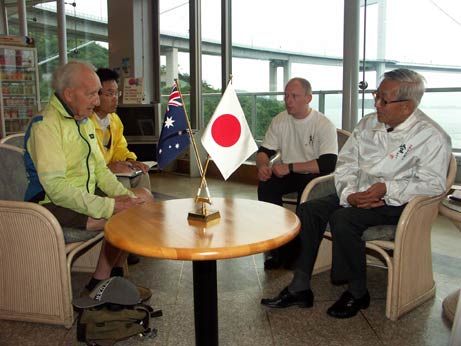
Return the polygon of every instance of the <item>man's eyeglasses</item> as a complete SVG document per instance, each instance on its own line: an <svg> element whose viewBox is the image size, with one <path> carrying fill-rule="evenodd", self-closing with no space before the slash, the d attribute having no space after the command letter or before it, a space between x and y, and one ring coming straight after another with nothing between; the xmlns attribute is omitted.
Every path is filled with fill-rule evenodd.
<svg viewBox="0 0 461 346"><path fill-rule="evenodd" d="M402 102L409 101L409 99L405 99L390 101L388 101L383 98L377 92L373 92L372 95L374 99L374 100L376 104L379 100L383 106L394 103L398 103Z"/></svg>
<svg viewBox="0 0 461 346"><path fill-rule="evenodd" d="M122 92L120 91L113 92L107 91L108 92L104 91L100 91L99 94L100 95L107 97L113 98L114 97L120 97L122 96Z"/></svg>

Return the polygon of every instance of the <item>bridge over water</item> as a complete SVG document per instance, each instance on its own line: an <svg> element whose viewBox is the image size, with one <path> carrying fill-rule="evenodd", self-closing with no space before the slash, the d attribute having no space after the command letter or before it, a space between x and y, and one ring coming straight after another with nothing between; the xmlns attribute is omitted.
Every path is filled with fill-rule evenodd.
<svg viewBox="0 0 461 346"><path fill-rule="evenodd" d="M268 48L251 46L234 43L232 47L232 55L238 58L264 60L270 62L270 91L276 91L277 68L282 67L284 71L284 79L286 80L290 77L291 64L295 63L302 64L314 64L326 66L341 66L343 62L342 57L326 56ZM66 13L67 36L80 38L90 41L97 41L108 42L108 32L107 23L104 19L79 13L74 16ZM167 63L167 70L166 77L167 81L177 77L178 73L176 61L178 52L189 52L189 37L168 33L160 33L160 44L162 55L166 55ZM409 63L393 60L365 60L365 71L375 71L380 75L385 69L402 68L407 68L426 71L437 72L461 73L461 67L441 65ZM39 32L57 33L57 19L56 12L52 10L32 7L27 12L29 30ZM203 55L221 56L221 45L219 41L203 40L201 46ZM18 21L17 15L13 15L9 22L13 23ZM360 61L360 69L362 70L364 62Z"/></svg>

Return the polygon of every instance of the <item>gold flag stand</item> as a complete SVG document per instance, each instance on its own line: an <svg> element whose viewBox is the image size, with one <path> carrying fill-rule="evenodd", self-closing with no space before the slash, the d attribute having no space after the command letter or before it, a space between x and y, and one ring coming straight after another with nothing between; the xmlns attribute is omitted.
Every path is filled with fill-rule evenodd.
<svg viewBox="0 0 461 346"><path fill-rule="evenodd" d="M208 188L205 177L208 166L210 160L210 156L208 154L204 169L201 168L201 165L199 165L201 173L201 179L200 183L195 199L195 203L201 203L201 206L194 211L188 213L188 219L191 220L191 219L206 222L220 218L220 214L218 210L207 209L207 204L212 204L210 197ZM204 186L207 194L206 198L201 196L201 191Z"/></svg>
<svg viewBox="0 0 461 346"><path fill-rule="evenodd" d="M210 159L209 154L205 164L205 168L203 168L198 151L194 136L193 136L191 127L190 123L180 89L180 86L177 79L175 79L179 94L183 105L189 132L191 143L193 147L197 163L201 176L200 184L195 198L195 203L200 204L194 211L189 212L188 216L188 220L193 220L197 221L206 222L219 219L220 215L219 211L211 209L207 209L207 204L212 205L209 191L205 176L208 166ZM206 197L202 197L201 194L202 188L204 188L206 193Z"/></svg>

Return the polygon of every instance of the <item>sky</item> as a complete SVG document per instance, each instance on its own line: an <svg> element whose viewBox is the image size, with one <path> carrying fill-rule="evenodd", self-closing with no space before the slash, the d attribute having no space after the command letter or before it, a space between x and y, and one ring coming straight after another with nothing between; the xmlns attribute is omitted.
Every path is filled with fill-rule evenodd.
<svg viewBox="0 0 461 346"><path fill-rule="evenodd" d="M232 37L234 43L297 52L305 52L328 56L342 56L343 46L343 16L344 0L289 0L282 3L278 0L232 0L232 9L234 18ZM385 45L385 59L418 63L429 63L443 65L461 65L461 46L457 43L461 35L461 0L387 0L387 7ZM267 91L269 82L268 73L268 61L233 59L233 71L235 86L250 91ZM188 35L188 0L160 0L160 22L161 32ZM310 79L314 89L329 90L342 88L342 69L294 64L292 68L292 75L300 75ZM202 38L220 42L220 0L202 0ZM367 38L366 59L377 59L377 5L368 5L367 10L366 36ZM203 79L212 85L219 88L221 84L220 58L203 56ZM107 6L105 0L76 0L76 12L84 12L96 17L107 18ZM459 75L442 75L428 74L428 87L459 86ZM180 72L189 73L189 58L187 54L180 54L179 61ZM374 87L376 83L374 74L368 74L369 85ZM364 35L364 25L362 21L360 28L362 39ZM360 57L363 57L363 44L360 44ZM71 11L75 11L71 5L65 5ZM279 89L284 90L280 82Z"/></svg>
<svg viewBox="0 0 461 346"><path fill-rule="evenodd" d="M343 48L343 22L344 0L293 0L284 2L284 7L279 0L232 0L232 7L234 19L232 37L234 43L299 52L299 51L328 56L342 56ZM418 63L430 63L442 65L461 65L461 45L451 38L461 37L461 0L387 0L385 59ZM238 84L242 83L247 91L261 91L261 85L268 86L268 61L233 61L234 81ZM342 89L342 69L320 66L295 65L292 68L292 75L302 75L311 80L314 88L323 90ZM186 35L188 31L188 6L185 0L161 1L161 31ZM220 2L215 0L202 0L202 38L220 41ZM367 36L366 59L377 59L377 27L378 5L369 5L367 9L366 38ZM220 59L215 57L204 57L203 79L220 88ZM459 86L459 75L446 75L440 76L428 74L428 87ZM179 60L180 70L188 71L188 57L186 54ZM376 85L375 74L368 74L367 79L371 87ZM363 21L360 26L361 38L365 35ZM360 44L360 57L363 57L363 44ZM279 84L279 90L283 90L283 85Z"/></svg>

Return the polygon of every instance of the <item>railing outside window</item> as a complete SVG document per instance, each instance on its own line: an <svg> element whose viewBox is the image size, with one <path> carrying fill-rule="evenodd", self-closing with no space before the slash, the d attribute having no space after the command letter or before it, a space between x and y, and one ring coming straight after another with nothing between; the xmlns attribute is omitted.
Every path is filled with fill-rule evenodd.
<svg viewBox="0 0 461 346"><path fill-rule="evenodd" d="M451 136L453 151L461 153L461 87L457 88L427 88L419 108L435 120ZM237 94L253 135L258 142L262 140L271 120L276 114L285 109L283 99L284 92L245 92ZM341 128L342 118L341 114L342 104L342 92L339 90L313 91L314 96L311 106L328 116L337 127ZM203 108L204 112L200 120L202 126L207 124L221 97L221 93L210 93L202 95ZM373 98L371 94L373 90L366 90L363 104L364 110L363 114L367 114L375 111ZM189 94L182 95L188 108ZM163 106L167 101L169 95L162 95ZM362 94L360 94L358 104L362 108ZM360 119L363 110L358 109Z"/></svg>

